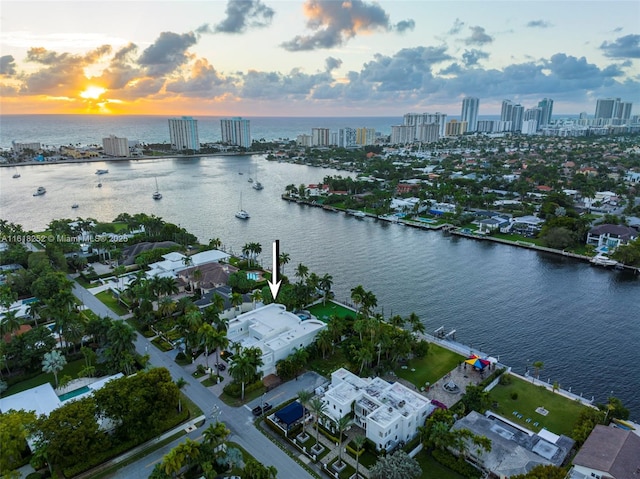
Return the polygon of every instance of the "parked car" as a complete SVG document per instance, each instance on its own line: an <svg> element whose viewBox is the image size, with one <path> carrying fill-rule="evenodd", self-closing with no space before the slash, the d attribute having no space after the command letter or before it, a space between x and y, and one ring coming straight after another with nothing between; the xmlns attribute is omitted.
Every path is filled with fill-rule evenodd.
<svg viewBox="0 0 640 479"><path fill-rule="evenodd" d="M252 411L253 415L257 417L266 413L273 408L272 407L269 403L265 403L261 406L257 406L252 409Z"/></svg>
<svg viewBox="0 0 640 479"><path fill-rule="evenodd" d="M222 371L226 370L226 365L222 363L216 363L216 369L217 367L218 371Z"/></svg>

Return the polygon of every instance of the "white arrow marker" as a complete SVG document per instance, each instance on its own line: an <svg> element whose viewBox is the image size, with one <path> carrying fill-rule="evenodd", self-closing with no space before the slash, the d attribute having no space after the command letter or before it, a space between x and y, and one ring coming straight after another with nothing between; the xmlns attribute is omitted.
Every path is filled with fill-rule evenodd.
<svg viewBox="0 0 640 479"><path fill-rule="evenodd" d="M274 302L275 302L281 285L281 281L282 280L278 279L279 273L279 240L275 240L273 243L272 255L273 255L272 281L268 281L268 283L272 296Z"/></svg>

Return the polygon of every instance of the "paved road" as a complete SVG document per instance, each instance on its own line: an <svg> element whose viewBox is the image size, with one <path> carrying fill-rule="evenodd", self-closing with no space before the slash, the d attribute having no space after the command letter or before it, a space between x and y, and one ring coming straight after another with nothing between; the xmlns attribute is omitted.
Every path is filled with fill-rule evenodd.
<svg viewBox="0 0 640 479"><path fill-rule="evenodd" d="M278 479L298 479L313 478L310 474L253 426L253 416L248 408L233 408L226 405L168 356L153 346L147 338L137 333L136 349L139 354L149 354L151 362L155 367L167 367L175 381L181 377L188 383L183 389L184 394L199 407L208 418L203 426L186 435L193 440L201 438L203 431L215 420L214 411L219 414L219 418L231 431L230 440L237 443L249 452L256 460L265 465L275 466L278 471ZM134 463L121 469L110 477L126 479L146 479L156 465L168 451L185 439L181 438ZM74 282L73 293L90 309L100 316L107 316L114 319L121 319L117 315L84 288Z"/></svg>

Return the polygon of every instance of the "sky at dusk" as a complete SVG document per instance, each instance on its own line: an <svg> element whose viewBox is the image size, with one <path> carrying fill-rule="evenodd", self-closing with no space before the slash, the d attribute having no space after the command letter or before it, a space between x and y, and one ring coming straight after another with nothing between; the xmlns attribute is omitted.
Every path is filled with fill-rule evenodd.
<svg viewBox="0 0 640 479"><path fill-rule="evenodd" d="M462 97L480 97L480 115L499 114L501 101L506 98L530 108L544 97L554 99L554 114L595 113L596 98L617 97L634 103L633 114L640 114L640 1L584 1L471 1L393 0L376 2L363 0L308 0L104 1L100 0L62 1L2 0L0 11L0 110L2 114L76 113L121 114L281 116L392 116L412 112L460 114Z"/></svg>

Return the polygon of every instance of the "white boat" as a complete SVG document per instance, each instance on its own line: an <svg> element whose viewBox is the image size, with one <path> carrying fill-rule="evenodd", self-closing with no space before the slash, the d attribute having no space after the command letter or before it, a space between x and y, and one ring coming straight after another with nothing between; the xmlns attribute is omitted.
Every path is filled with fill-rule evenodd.
<svg viewBox="0 0 640 479"><path fill-rule="evenodd" d="M594 265L607 267L612 266L617 266L619 263L615 260L608 257L600 253L598 254L589 261Z"/></svg>
<svg viewBox="0 0 640 479"><path fill-rule="evenodd" d="M258 181L257 172L257 168L256 170L256 179L252 186L255 190L261 190L263 189L263 185Z"/></svg>
<svg viewBox="0 0 640 479"><path fill-rule="evenodd" d="M95 173L95 174L100 175L109 173L109 170L107 169L98 169Z"/></svg>
<svg viewBox="0 0 640 479"><path fill-rule="evenodd" d="M158 185L157 183L157 179L155 180L156 186L156 190L153 194L152 197L154 200L158 200L162 199L162 195L159 191Z"/></svg>
<svg viewBox="0 0 640 479"><path fill-rule="evenodd" d="M249 183L253 183L253 179L250 177L249 176L248 181Z"/></svg>
<svg viewBox="0 0 640 479"><path fill-rule="evenodd" d="M367 215L363 212L358 210L352 210L350 209L345 212L349 215L351 215L357 218L365 218L366 216Z"/></svg>
<svg viewBox="0 0 640 479"><path fill-rule="evenodd" d="M240 194L240 210L235 213L235 217L241 219L245 220L250 218L250 216L248 212L242 208L242 194Z"/></svg>
<svg viewBox="0 0 640 479"><path fill-rule="evenodd" d="M44 187L40 186L41 187L38 187L36 191L33 195L34 196L40 196L45 194L46 193L46 189Z"/></svg>

